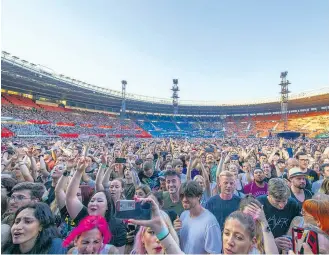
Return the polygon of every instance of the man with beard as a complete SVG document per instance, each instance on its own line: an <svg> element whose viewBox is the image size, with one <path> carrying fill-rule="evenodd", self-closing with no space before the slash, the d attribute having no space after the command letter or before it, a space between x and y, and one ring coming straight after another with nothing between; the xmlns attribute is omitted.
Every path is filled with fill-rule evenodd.
<svg viewBox="0 0 329 255"><path fill-rule="evenodd" d="M219 224L222 230L224 225L225 220L231 212L238 210L241 199L238 196L234 195L236 185L236 181L235 177L230 171L224 171L219 174L219 181L218 185L221 191L219 195L216 195L210 198L206 204L205 208L209 210L216 218Z"/></svg>
<svg viewBox="0 0 329 255"><path fill-rule="evenodd" d="M217 221L213 214L201 206L200 202L203 192L203 190L199 184L195 181L189 181L182 184L180 191L180 196L185 210L180 217L180 221L175 221L176 230L180 229L179 233L180 239L180 243L182 250L185 254L217 254L221 253L222 246L221 235L221 230Z"/></svg>
<svg viewBox="0 0 329 255"><path fill-rule="evenodd" d="M163 192L163 210L170 210L174 211L177 215L180 215L184 210L182 203L180 199L179 193L181 185L181 182L180 177L176 171L174 170L169 170L165 172L165 176L166 184L167 191Z"/></svg>
<svg viewBox="0 0 329 255"><path fill-rule="evenodd" d="M317 174L314 170L310 169L308 169L309 159L307 155L303 152L299 152L296 156L296 159L297 157L299 164L300 171L306 174L307 183L306 184L306 189L310 191L311 191L312 187L312 183L318 181L319 179L318 175Z"/></svg>
<svg viewBox="0 0 329 255"><path fill-rule="evenodd" d="M303 202L307 200L312 198L312 193L308 190L305 189L306 185L306 173L303 173L300 168L296 167L289 170L289 179L291 183L291 188L290 186L291 192L291 197L295 199L298 203L301 210Z"/></svg>
<svg viewBox="0 0 329 255"><path fill-rule="evenodd" d="M255 197L257 197L261 195L266 195L267 193L268 188L268 184L264 181L265 177L264 171L261 169L255 169L253 172L254 181L244 186L244 193L247 194L251 194Z"/></svg>

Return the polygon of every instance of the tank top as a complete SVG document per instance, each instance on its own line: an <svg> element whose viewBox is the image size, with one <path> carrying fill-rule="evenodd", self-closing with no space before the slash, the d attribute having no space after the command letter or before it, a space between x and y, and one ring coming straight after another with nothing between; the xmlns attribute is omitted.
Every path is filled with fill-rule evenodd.
<svg viewBox="0 0 329 255"><path fill-rule="evenodd" d="M107 245L104 245L102 249L97 253L99 254L109 254L109 252L111 248L113 245L109 244L105 244ZM79 254L78 251L77 247L76 249L75 247L72 252L72 254Z"/></svg>

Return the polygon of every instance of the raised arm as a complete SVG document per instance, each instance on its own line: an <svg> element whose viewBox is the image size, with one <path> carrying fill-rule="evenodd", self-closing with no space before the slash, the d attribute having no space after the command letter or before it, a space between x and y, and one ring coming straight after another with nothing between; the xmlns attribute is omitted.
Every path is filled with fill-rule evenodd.
<svg viewBox="0 0 329 255"><path fill-rule="evenodd" d="M25 180L25 181L30 182L34 182L34 180L28 168L25 163L24 159L25 155L25 152L22 150L18 150L18 164L21 172Z"/></svg>
<svg viewBox="0 0 329 255"><path fill-rule="evenodd" d="M71 218L74 220L83 208L83 204L80 201L77 196L77 192L78 192L81 179L83 173L88 166L88 164L85 157L84 157L79 160L77 167L77 170L73 176L70 183L69 183L66 195L66 204L67 210Z"/></svg>
<svg viewBox="0 0 329 255"><path fill-rule="evenodd" d="M67 185L68 181L68 176L66 176L62 175L57 184L55 188L55 197L57 205L60 210L65 207L66 203L66 195L64 190L66 185Z"/></svg>
<svg viewBox="0 0 329 255"><path fill-rule="evenodd" d="M31 162L31 174L34 180L36 181L37 179L37 166L35 158L35 156L38 156L37 151L33 151L32 147L31 149L28 150L27 155Z"/></svg>
<svg viewBox="0 0 329 255"><path fill-rule="evenodd" d="M104 176L102 180L103 189L109 189L109 186L110 176L112 172L113 168L115 164L113 164L111 165L106 170ZM113 162L108 162L111 163Z"/></svg>
<svg viewBox="0 0 329 255"><path fill-rule="evenodd" d="M1 172L2 172L9 166L12 161L12 158L8 159L8 152L5 152L3 155L1 163Z"/></svg>
<svg viewBox="0 0 329 255"><path fill-rule="evenodd" d="M39 156L40 166L40 171L43 176L43 177L47 178L50 175L48 171L47 172L46 164L44 160L44 159L43 155L41 155Z"/></svg>
<svg viewBox="0 0 329 255"><path fill-rule="evenodd" d="M55 198L59 209L61 210L66 204L66 195L64 190L67 185L69 181L69 175L67 174L68 175L64 174L66 175L62 175L57 184L55 188ZM65 171L69 173L70 172L71 172L76 165L75 159L69 159L67 163L66 169Z"/></svg>
<svg viewBox="0 0 329 255"><path fill-rule="evenodd" d="M228 152L224 150L221 153L221 158L219 163L217 167L216 175L216 179L217 181L218 177L223 170L224 163L226 160L227 155L228 157Z"/></svg>
<svg viewBox="0 0 329 255"><path fill-rule="evenodd" d="M102 159L102 163L99 168L98 172L96 176L96 191L99 191L104 190L104 187L102 183L106 168L107 168L106 159L107 158L103 156L101 157Z"/></svg>

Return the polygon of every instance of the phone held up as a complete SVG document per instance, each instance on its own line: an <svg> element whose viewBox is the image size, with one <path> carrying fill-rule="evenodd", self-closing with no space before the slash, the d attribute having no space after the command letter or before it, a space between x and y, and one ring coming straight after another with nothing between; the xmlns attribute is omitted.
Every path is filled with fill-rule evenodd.
<svg viewBox="0 0 329 255"><path fill-rule="evenodd" d="M115 158L115 163L124 164L126 163L126 158Z"/></svg>
<svg viewBox="0 0 329 255"><path fill-rule="evenodd" d="M295 254L304 254L304 249L302 245L305 243L310 246L311 249L313 254L319 254L319 250L318 237L317 233L311 230L305 230L304 228L294 227L292 230L292 236L293 250Z"/></svg>
<svg viewBox="0 0 329 255"><path fill-rule="evenodd" d="M121 219L129 219L146 220L150 220L151 218L151 211L152 207L151 203L147 202L142 204L141 202L137 202L133 200L120 200L116 202L116 210L115 217Z"/></svg>

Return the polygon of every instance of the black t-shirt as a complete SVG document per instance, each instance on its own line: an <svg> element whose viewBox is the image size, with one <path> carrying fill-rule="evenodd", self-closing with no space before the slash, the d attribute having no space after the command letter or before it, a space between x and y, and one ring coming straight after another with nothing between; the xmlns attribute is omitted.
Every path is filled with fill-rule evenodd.
<svg viewBox="0 0 329 255"><path fill-rule="evenodd" d="M312 192L306 189L304 189L305 199L304 201L305 201L312 198L313 194ZM296 197L292 191L291 192L291 197L295 199L297 202L299 206L300 211L301 211L303 203L303 202L299 201Z"/></svg>
<svg viewBox="0 0 329 255"><path fill-rule="evenodd" d="M315 171L311 169L307 169L307 178L310 183L310 187L311 185L312 187L312 183L317 181L319 180L319 176L318 175ZM311 187L306 189L311 190Z"/></svg>
<svg viewBox="0 0 329 255"><path fill-rule="evenodd" d="M112 234L112 238L110 242L110 244L111 244L117 247L121 247L127 244L127 230L125 224L120 220L113 217L112 217L108 223L109 223L110 230ZM74 220L75 224L78 224L84 217L88 216L88 212L87 207L84 206L77 216Z"/></svg>
<svg viewBox="0 0 329 255"><path fill-rule="evenodd" d="M223 231L224 223L226 218L233 212L237 210L238 210L241 199L238 196L234 195L233 196L231 200L223 200L219 195L215 195L208 200L205 207L207 209L215 216L219 224L222 231Z"/></svg>
<svg viewBox="0 0 329 255"><path fill-rule="evenodd" d="M140 178L141 183L148 185L151 189L153 192L153 190L157 190L160 186L159 178L158 177L160 172L158 171L154 171L152 176L150 177L146 176L143 171L138 174L139 180Z"/></svg>
<svg viewBox="0 0 329 255"><path fill-rule="evenodd" d="M299 207L297 201L294 199L290 197L285 207L281 210L277 209L276 207L272 206L268 200L267 195L264 195L257 197L257 200L262 203L266 218L268 222L275 239L276 238L285 235L286 235L292 220L295 216L299 216L300 215L299 211Z"/></svg>

